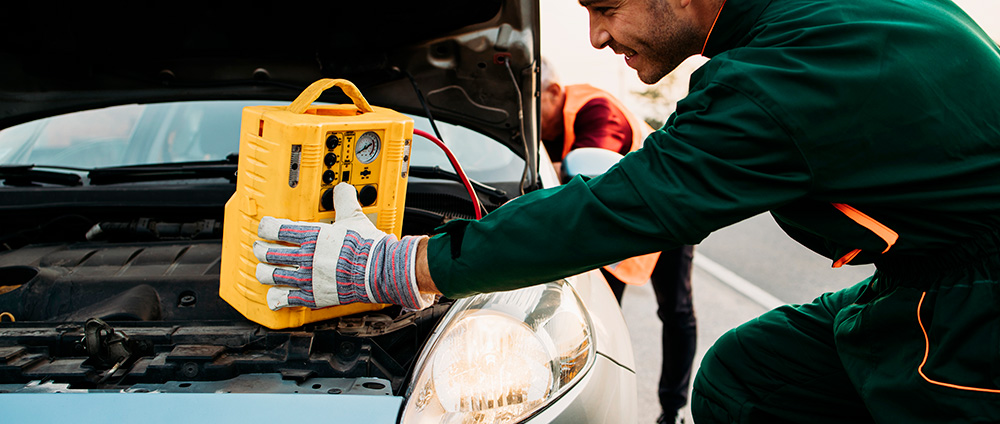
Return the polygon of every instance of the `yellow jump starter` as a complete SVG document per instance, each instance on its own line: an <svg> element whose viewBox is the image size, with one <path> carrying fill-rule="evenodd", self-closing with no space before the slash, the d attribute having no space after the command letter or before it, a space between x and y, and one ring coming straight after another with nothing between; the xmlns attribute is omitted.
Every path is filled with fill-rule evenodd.
<svg viewBox="0 0 1000 424"><path fill-rule="evenodd" d="M287 328L360 312L380 309L389 305L356 303L313 310L305 307L294 307L273 311L266 305L266 294L269 287L258 282L255 276L257 261L252 251L260 219L265 216L312 222L334 222L333 186L344 181L357 188L362 210L378 229L400 237L413 129L413 120L390 109L370 106L355 86L347 80L323 79L311 84L288 106L252 106L244 108L242 115L236 192L225 205L220 286L220 296L247 318L272 329ZM324 90L338 86L352 99L353 105L312 105Z"/></svg>

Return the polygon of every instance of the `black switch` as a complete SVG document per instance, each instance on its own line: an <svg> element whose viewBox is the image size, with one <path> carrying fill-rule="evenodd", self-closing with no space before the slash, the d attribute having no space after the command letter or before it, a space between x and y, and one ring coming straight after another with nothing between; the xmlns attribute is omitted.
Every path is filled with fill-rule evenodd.
<svg viewBox="0 0 1000 424"><path fill-rule="evenodd" d="M325 184L329 184L333 182L335 180L336 176L335 172L328 170L323 173L322 179L324 183Z"/></svg>
<svg viewBox="0 0 1000 424"><path fill-rule="evenodd" d="M321 196L321 206L322 210L333 210L334 206L333 201L333 195L334 189L327 189Z"/></svg>
<svg viewBox="0 0 1000 424"><path fill-rule="evenodd" d="M344 182L349 182L350 171L343 171L341 181Z"/></svg>
<svg viewBox="0 0 1000 424"><path fill-rule="evenodd" d="M328 167L332 167L337 162L337 158L336 154L332 153L328 153L324 158L324 164Z"/></svg>

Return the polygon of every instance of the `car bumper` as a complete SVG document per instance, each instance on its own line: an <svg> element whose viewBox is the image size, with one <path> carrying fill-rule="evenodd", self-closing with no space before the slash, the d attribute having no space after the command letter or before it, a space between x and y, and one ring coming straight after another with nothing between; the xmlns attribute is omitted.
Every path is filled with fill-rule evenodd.
<svg viewBox="0 0 1000 424"><path fill-rule="evenodd" d="M637 421L636 386L635 373L599 353L593 367L574 387L526 422L531 423L633 423Z"/></svg>
<svg viewBox="0 0 1000 424"><path fill-rule="evenodd" d="M12 423L45 422L101 423L125 421L147 424L207 423L218 424L352 422L380 424L396 422L403 398L392 396L361 396L351 395L211 393L205 394L180 393L0 393L0 409L3 421Z"/></svg>

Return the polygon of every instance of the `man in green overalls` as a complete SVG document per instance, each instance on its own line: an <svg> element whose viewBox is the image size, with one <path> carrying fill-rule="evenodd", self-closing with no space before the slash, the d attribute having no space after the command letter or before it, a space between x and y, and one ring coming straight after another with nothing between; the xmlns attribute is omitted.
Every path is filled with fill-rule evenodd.
<svg viewBox="0 0 1000 424"><path fill-rule="evenodd" d="M694 384L693 408L696 422L878 422L887 423L1000 421L1000 48L951 0L579 0L590 11L592 44L622 53L644 82L653 84L691 55L702 54L711 59L692 76L689 94L662 128L648 137L642 150L630 154L603 176L526 194L479 221L454 221L434 238L386 237L369 232L363 219L334 224L342 232L360 231L374 245L368 254L401 260L375 260L367 281L385 299L416 308L427 304L414 289L456 297L531 285L564 277L633 256L699 242L713 231L768 210L790 236L839 265L875 262L876 274L852 288L820 296L813 303L780 307L724 335L707 354ZM340 238L316 247L316 256L330 256L338 269L347 261ZM334 287L346 283L318 276L312 285Z"/></svg>

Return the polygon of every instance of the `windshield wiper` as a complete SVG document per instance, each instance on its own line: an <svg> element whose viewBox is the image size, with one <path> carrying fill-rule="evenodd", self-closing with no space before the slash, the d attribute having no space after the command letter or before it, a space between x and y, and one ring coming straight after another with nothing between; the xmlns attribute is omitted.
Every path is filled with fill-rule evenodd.
<svg viewBox="0 0 1000 424"><path fill-rule="evenodd" d="M441 179L450 180L462 183L461 178L455 173L441 168L437 166L410 166L409 169L411 176L428 179ZM482 193L501 198L506 198L507 194L504 190L492 187L488 185L469 179L470 183L477 192Z"/></svg>
<svg viewBox="0 0 1000 424"><path fill-rule="evenodd" d="M237 167L237 155L231 155L227 159L215 161L183 162L96 168L88 172L89 184L93 185L170 180L224 178L235 184ZM0 165L0 180L5 180L4 184L10 186L30 186L42 183L70 186L78 186L83 184L83 179L76 173L44 171L35 168L45 168L64 169L85 172L85 169L36 165ZM436 166L410 166L409 171L412 176L427 179L443 179L461 183L461 178L455 173ZM501 198L507 198L506 191L470 179L470 183L477 192Z"/></svg>
<svg viewBox="0 0 1000 424"><path fill-rule="evenodd" d="M25 187L36 186L40 183L68 186L78 186L83 184L82 177L78 174L66 172L45 171L35 168L47 168L66 169L80 171L85 171L83 169L26 165L0 165L0 179L4 180L4 185L9 186Z"/></svg>
<svg viewBox="0 0 1000 424"><path fill-rule="evenodd" d="M88 178L91 185L96 185L171 180L224 178L235 184L236 179L237 163L236 156L232 155L227 159L215 161L183 162L96 168L88 172Z"/></svg>

